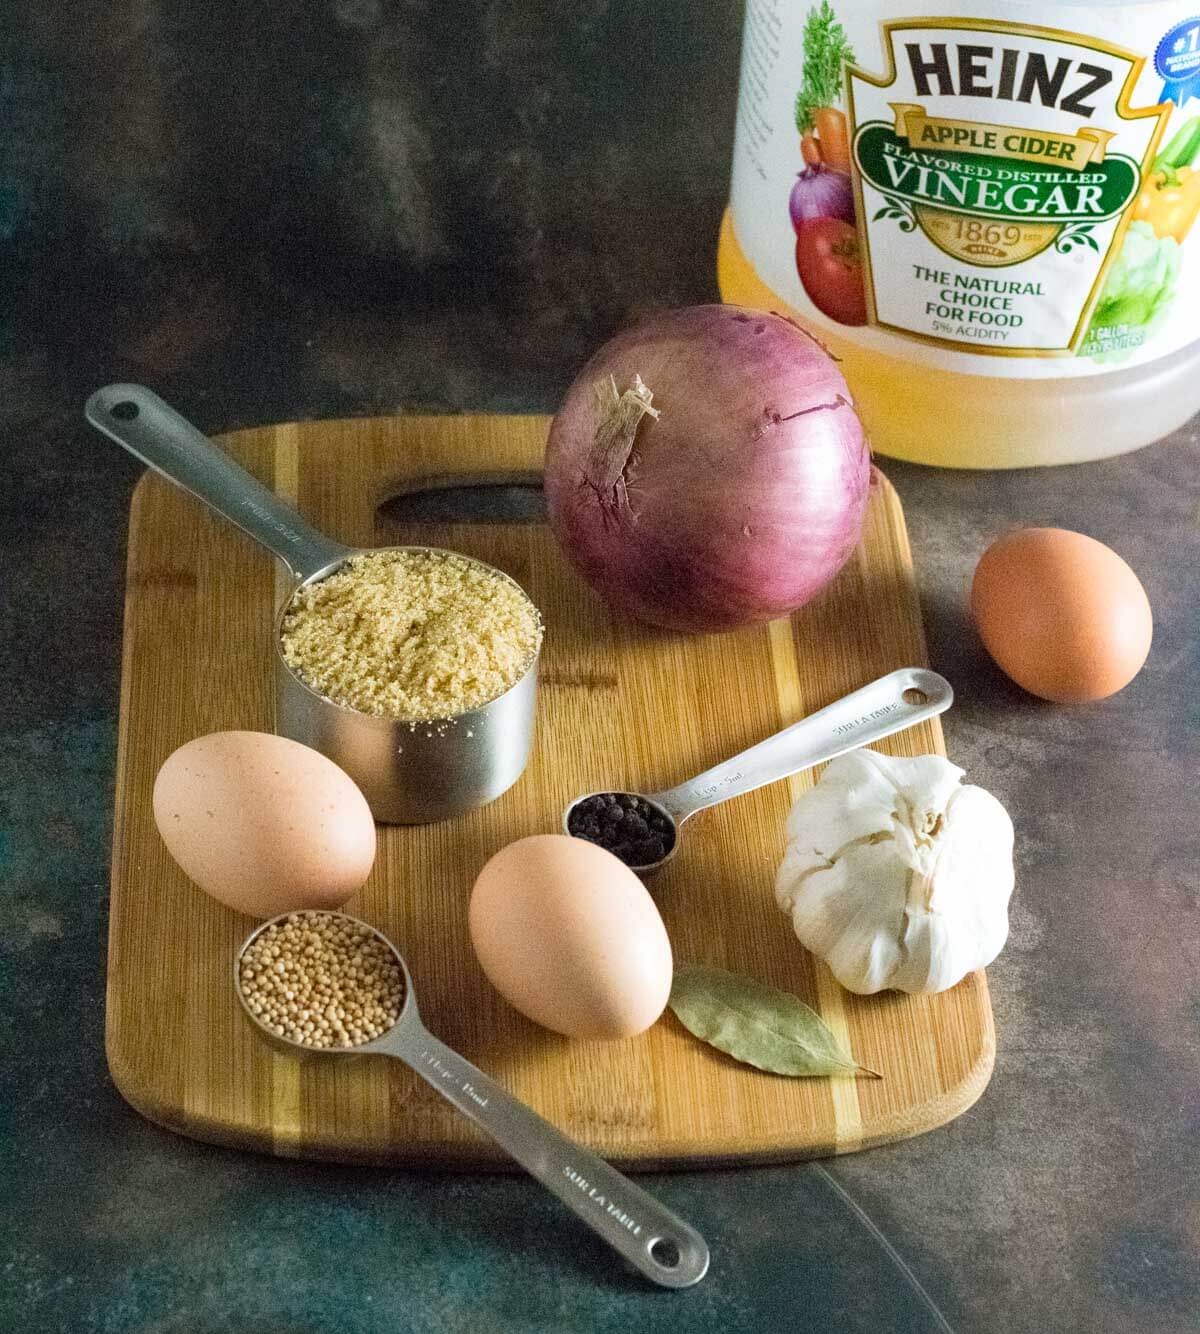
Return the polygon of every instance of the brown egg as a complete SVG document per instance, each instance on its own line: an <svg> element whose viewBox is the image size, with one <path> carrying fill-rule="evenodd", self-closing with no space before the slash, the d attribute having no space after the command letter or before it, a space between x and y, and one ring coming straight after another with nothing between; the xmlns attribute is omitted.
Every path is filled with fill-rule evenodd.
<svg viewBox="0 0 1200 1334"><path fill-rule="evenodd" d="M572 1037L615 1039L641 1033L662 1014L669 996L673 972L671 947L660 914L639 878L612 854L590 843L563 835L541 835L524 838L503 848L487 862L474 884L469 909L469 928L476 954L491 983L515 1008L545 1027Z"/></svg>
<svg viewBox="0 0 1200 1334"><path fill-rule="evenodd" d="M168 849L185 873L210 895L239 912L263 918L303 908L338 908L363 885L372 868L376 849L375 825L364 796L347 774L322 754L297 742L271 734L231 730L198 737L171 753L158 772L153 793L154 819Z"/></svg>
<svg viewBox="0 0 1200 1334"><path fill-rule="evenodd" d="M1152 612L1146 593L1134 572L1114 551L1089 536L1063 529L1029 528L1006 534L991 545L977 564L971 592L972 610L985 646L1000 668L1023 688L1044 699L1064 703L1097 700L1117 692L1132 680L1147 659L1152 637Z"/></svg>

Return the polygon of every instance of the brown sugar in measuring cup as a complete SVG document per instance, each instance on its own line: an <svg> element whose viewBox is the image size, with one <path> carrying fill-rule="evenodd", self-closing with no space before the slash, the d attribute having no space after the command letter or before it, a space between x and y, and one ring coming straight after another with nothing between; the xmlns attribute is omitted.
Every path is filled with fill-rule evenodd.
<svg viewBox="0 0 1200 1334"><path fill-rule="evenodd" d="M532 743L541 634L540 617L525 593L507 574L469 556L428 547L396 547L366 551L345 546L320 533L152 392L139 385L113 384L95 392L84 407L87 421L128 451L237 526L283 561L298 582L274 623L275 731L320 751L341 767L363 791L376 821L414 825L448 819L493 800L515 783L525 769ZM498 590L501 602L526 605L524 641L531 654L522 671L496 675L497 689L512 675L516 678L491 699L481 688L465 709L438 714L438 699L454 701L454 691L430 692L430 709L420 717L398 718L341 703L307 680L286 660L282 639L288 610L318 599L321 582L353 572L356 560L441 563L444 569L469 570L474 580Z"/></svg>

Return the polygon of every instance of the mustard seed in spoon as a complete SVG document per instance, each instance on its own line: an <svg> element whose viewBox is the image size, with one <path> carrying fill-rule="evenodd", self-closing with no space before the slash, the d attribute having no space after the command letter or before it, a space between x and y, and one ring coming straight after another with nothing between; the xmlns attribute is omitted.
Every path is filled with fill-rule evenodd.
<svg viewBox="0 0 1200 1334"><path fill-rule="evenodd" d="M291 915L266 927L243 952L239 965L239 983L247 1005L258 1020L275 1035L314 1048L349 1048L374 1040L390 1030L398 1020L404 998L404 977L391 951L371 929L339 914L309 912Z"/></svg>

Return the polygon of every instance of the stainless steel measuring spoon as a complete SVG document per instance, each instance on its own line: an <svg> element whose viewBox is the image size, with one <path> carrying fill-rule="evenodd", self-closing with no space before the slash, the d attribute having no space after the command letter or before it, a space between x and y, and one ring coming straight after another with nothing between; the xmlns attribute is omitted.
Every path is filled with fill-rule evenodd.
<svg viewBox="0 0 1200 1334"><path fill-rule="evenodd" d="M710 1253L702 1237L690 1226L598 1156L567 1137L429 1032L420 1021L411 976L402 955L383 933L346 914L315 910L284 914L263 923L244 940L234 964L234 989L245 1014L269 1045L305 1057L385 1055L402 1061L499 1144L524 1168L571 1209L608 1244L655 1283L668 1288L686 1288L700 1281L707 1271ZM241 959L260 934L280 921L303 916L336 917L367 928L392 954L404 978L404 999L397 1022L382 1036L353 1047L316 1049L270 1031L250 1007L241 987Z"/></svg>
<svg viewBox="0 0 1200 1334"><path fill-rule="evenodd" d="M634 799L647 805L644 814L658 817L663 842L669 843L664 855L631 867L643 876L662 868L678 851L681 825L696 813L898 732L945 711L953 702L953 689L942 676L926 668L908 667L893 672L844 697L735 756L670 789L650 794L611 789L581 795L568 805L563 816L564 832L578 836L581 803L603 796Z"/></svg>
<svg viewBox="0 0 1200 1334"><path fill-rule="evenodd" d="M520 778L532 748L538 657L506 694L452 718L415 723L370 715L337 703L321 695L298 676L285 661L279 640L286 601L274 623L275 730L325 754L350 775L364 793L376 821L416 825L450 818L495 799ZM361 552L324 536L148 388L133 384L112 384L93 393L84 408L88 422L160 474L209 506L283 561L301 588L325 578ZM455 554L515 584L508 575L474 558ZM432 547L376 548L428 552Z"/></svg>

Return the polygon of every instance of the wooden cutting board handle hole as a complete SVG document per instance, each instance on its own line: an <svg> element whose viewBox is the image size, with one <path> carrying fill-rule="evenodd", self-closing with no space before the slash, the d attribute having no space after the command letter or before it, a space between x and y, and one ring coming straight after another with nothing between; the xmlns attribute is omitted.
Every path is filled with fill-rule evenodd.
<svg viewBox="0 0 1200 1334"><path fill-rule="evenodd" d="M458 474L441 474L394 481L381 488L377 512L382 523L395 525L432 524L538 524L546 522L546 511L540 471L510 470L491 473L469 472Z"/></svg>

